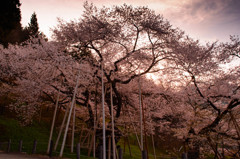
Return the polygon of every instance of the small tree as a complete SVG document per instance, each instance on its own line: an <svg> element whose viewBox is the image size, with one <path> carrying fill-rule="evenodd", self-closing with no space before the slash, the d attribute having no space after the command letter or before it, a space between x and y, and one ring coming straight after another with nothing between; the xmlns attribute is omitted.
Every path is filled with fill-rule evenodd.
<svg viewBox="0 0 240 159"><path fill-rule="evenodd" d="M29 25L28 28L29 36L36 37L38 37L39 33L39 27L37 19L37 16L35 12L34 12L31 17L30 22L28 25Z"/></svg>
<svg viewBox="0 0 240 159"><path fill-rule="evenodd" d="M28 22L28 26L23 29L22 32L21 39L22 37L22 42L26 41L32 38L40 38L45 40L46 41L48 40L45 34L44 33L39 31L39 27L36 13L34 12L31 17L30 22L29 24Z"/></svg>

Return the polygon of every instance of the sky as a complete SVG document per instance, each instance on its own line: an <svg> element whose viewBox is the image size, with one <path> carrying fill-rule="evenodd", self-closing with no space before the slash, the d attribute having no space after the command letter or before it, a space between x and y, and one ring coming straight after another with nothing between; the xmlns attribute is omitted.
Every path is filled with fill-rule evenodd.
<svg viewBox="0 0 240 159"><path fill-rule="evenodd" d="M229 40L230 35L240 35L240 0L88 0L89 3L92 3L98 7L107 6L105 7L110 7L114 5L121 5L125 3L129 5L136 6L146 6L153 10L158 14L162 14L164 18L168 20L173 27L177 27L186 32L186 34L195 39L197 39L204 43L209 42L216 41L216 40L225 42ZM30 18L33 12L36 12L40 29L47 37L51 39L51 28L54 28L57 24L57 17L61 18L66 21L78 19L80 18L84 9L83 4L86 0L20 0L21 4L22 24L23 26L27 26L30 21Z"/></svg>

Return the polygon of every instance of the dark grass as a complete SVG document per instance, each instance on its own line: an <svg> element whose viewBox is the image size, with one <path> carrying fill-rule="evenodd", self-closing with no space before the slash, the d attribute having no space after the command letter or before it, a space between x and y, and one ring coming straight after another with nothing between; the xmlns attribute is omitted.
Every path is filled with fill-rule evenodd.
<svg viewBox="0 0 240 159"><path fill-rule="evenodd" d="M0 116L0 150L3 151L7 152L9 138L11 141L10 152L19 152L19 141L22 140L22 151L23 153L32 154L32 152L34 140L38 141L37 142L36 154L46 155L47 148L49 137L50 130L49 125L43 121L39 123L40 122L34 121L31 125L27 126L21 126L17 120L3 116ZM70 146L66 146L63 157L68 158L76 158L75 148L74 153L70 153ZM59 156L59 153L62 141L60 139L58 148L55 153L54 151L51 156ZM81 152L81 158L87 158L91 159L91 157L87 157L87 151L86 151L82 149ZM54 132L53 137L53 141L55 141L57 134L58 133Z"/></svg>

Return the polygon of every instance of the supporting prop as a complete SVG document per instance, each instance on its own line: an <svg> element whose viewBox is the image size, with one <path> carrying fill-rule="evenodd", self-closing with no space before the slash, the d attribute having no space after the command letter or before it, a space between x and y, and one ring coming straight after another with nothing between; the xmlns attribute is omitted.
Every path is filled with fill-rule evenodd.
<svg viewBox="0 0 240 159"><path fill-rule="evenodd" d="M118 159L123 159L123 151L121 147L119 147L118 150Z"/></svg>
<svg viewBox="0 0 240 159"><path fill-rule="evenodd" d="M142 159L147 159L147 155L148 157L147 152L148 151L143 150L142 153Z"/></svg>
<svg viewBox="0 0 240 159"><path fill-rule="evenodd" d="M76 147L77 157L77 159L80 159L80 143L78 143Z"/></svg>
<svg viewBox="0 0 240 159"><path fill-rule="evenodd" d="M182 155L181 159L188 159L187 154L188 153L182 153Z"/></svg>
<svg viewBox="0 0 240 159"><path fill-rule="evenodd" d="M58 90L57 100L56 103L54 113L51 127L50 134L49 138L48 145L47 153L49 153L50 149L50 143L52 139L52 136L55 123L56 116L58 105L59 100L59 96L60 90Z"/></svg>
<svg viewBox="0 0 240 159"><path fill-rule="evenodd" d="M99 154L98 158L101 159L103 159L103 146L100 146L99 150Z"/></svg>
<svg viewBox="0 0 240 159"><path fill-rule="evenodd" d="M7 152L9 153L10 152L11 144L11 139L9 139L8 143Z"/></svg>
<svg viewBox="0 0 240 159"><path fill-rule="evenodd" d="M97 121L97 92L98 84L96 84L95 91L95 105L94 103L95 107L95 111L94 122L94 127L93 142L93 156L95 159L96 155L96 135Z"/></svg>
<svg viewBox="0 0 240 159"><path fill-rule="evenodd" d="M68 118L65 130L62 144L59 157L62 157L65 145L67 134L67 133L69 126L70 121L73 108L73 107L75 103L75 99L77 91L78 85L79 85L79 81L80 71L79 71L77 79L77 82L75 87L72 101L70 109Z"/></svg>
<svg viewBox="0 0 240 159"><path fill-rule="evenodd" d="M108 159L111 159L111 137L109 135L108 142Z"/></svg>
<svg viewBox="0 0 240 159"><path fill-rule="evenodd" d="M36 152L37 140L34 140L33 145L32 154L35 154Z"/></svg>
<svg viewBox="0 0 240 159"><path fill-rule="evenodd" d="M50 159L52 157L53 149L53 141L51 139L50 144L49 155Z"/></svg>
<svg viewBox="0 0 240 159"><path fill-rule="evenodd" d="M132 127L133 127L134 131L137 141L139 149L141 150L141 144L139 140L139 137L138 137L136 128L133 123L132 121L131 123ZM133 122L133 119L131 117L130 112L127 106L127 111L131 122L132 120Z"/></svg>
<svg viewBox="0 0 240 159"><path fill-rule="evenodd" d="M152 141L154 154L154 159L156 159L156 153L155 146L154 137L152 133L151 135Z"/></svg>
<svg viewBox="0 0 240 159"><path fill-rule="evenodd" d="M113 154L113 159L116 159L115 142L115 138L114 127L114 119L113 104L113 100L112 87L112 83L111 86L110 90L111 92L110 91L111 95L111 118L112 132L112 140Z"/></svg>
<svg viewBox="0 0 240 159"><path fill-rule="evenodd" d="M132 154L130 145L129 136L127 134L127 139L129 151L130 157L132 157Z"/></svg>
<svg viewBox="0 0 240 159"><path fill-rule="evenodd" d="M73 117L72 121L73 119L72 126L72 136L71 149L71 153L73 153L74 147L74 140L75 126L75 117L76 105L74 105L73 112Z"/></svg>
<svg viewBox="0 0 240 159"><path fill-rule="evenodd" d="M143 151L143 130L142 115L142 106L141 93L141 89L140 78L140 76L138 80L139 88L139 106L140 120L140 127L141 139L140 137L141 141L141 151Z"/></svg>
<svg viewBox="0 0 240 159"><path fill-rule="evenodd" d="M21 139L19 142L19 152L22 152L22 145L23 141Z"/></svg>
<svg viewBox="0 0 240 159"><path fill-rule="evenodd" d="M54 147L54 152L56 150L61 136L65 123L69 110L69 108L68 106L65 112L63 120L61 125L60 128L56 141Z"/></svg>
<svg viewBox="0 0 240 159"><path fill-rule="evenodd" d="M105 108L104 104L105 100L104 95L104 87L103 72L103 61L101 64L101 73L102 87L102 118L103 122L102 120L103 124L103 159L106 159L106 136L105 132L106 134L105 125Z"/></svg>

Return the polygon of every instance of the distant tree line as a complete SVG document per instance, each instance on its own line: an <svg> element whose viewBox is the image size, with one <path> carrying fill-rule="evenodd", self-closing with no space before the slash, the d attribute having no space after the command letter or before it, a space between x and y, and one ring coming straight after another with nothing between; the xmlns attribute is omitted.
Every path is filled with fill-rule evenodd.
<svg viewBox="0 0 240 159"><path fill-rule="evenodd" d="M32 37L45 36L39 31L39 27L36 13L34 12L31 17L30 22L27 27L22 27L21 20L21 12L20 8L21 4L18 0L3 0L0 6L0 42L4 47L8 47L9 42L11 44L21 43L31 38Z"/></svg>

